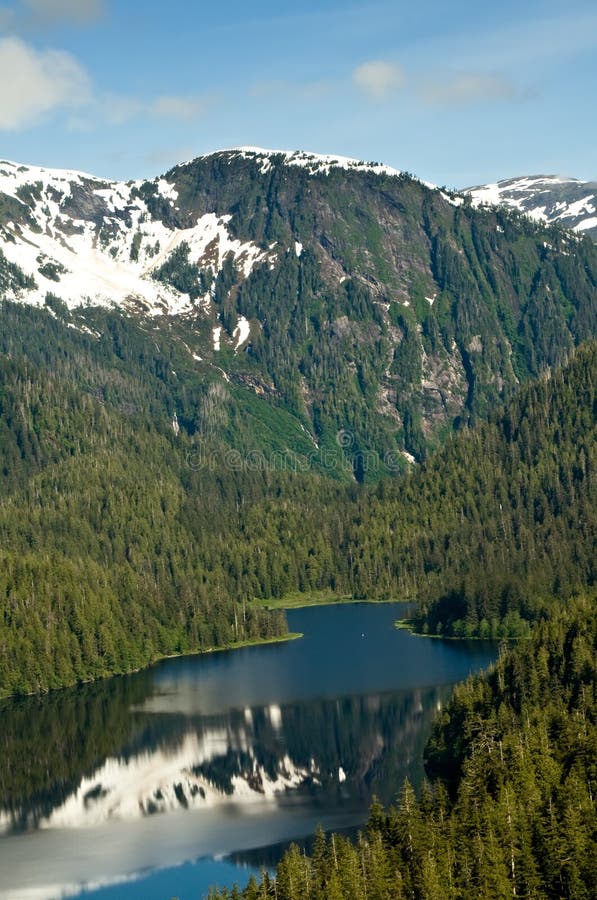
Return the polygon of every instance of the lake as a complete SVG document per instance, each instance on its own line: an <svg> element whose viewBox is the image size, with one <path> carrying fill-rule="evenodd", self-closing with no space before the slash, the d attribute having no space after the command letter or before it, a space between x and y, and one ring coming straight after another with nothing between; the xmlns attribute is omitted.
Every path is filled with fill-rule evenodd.
<svg viewBox="0 0 597 900"><path fill-rule="evenodd" d="M211 885L246 884L251 871L273 864L285 843L311 834L317 825L336 830L354 829L364 823L373 793L386 803L393 801L406 775L417 785L423 777L422 756L433 717L449 697L454 683L492 663L497 653L495 644L424 639L393 627L405 608L399 604L349 604L290 610L288 616L290 630L305 633L300 640L219 653L166 660L147 671L41 697L2 702L0 706L0 900L52 900L64 897L85 897L89 900L199 900Z"/></svg>

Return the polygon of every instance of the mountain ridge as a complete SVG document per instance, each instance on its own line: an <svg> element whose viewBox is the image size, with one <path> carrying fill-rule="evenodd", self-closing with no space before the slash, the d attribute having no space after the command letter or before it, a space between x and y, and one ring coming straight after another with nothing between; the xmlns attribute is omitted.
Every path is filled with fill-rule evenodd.
<svg viewBox="0 0 597 900"><path fill-rule="evenodd" d="M584 181L576 178L554 175L533 175L505 179L495 182L464 189L463 193L471 195L473 205L503 205L524 213L537 221L549 223L556 223L580 233L585 233L597 241L597 181Z"/></svg>
<svg viewBox="0 0 597 900"><path fill-rule="evenodd" d="M43 307L70 327L101 337L99 306L124 315L147 333L175 335L189 365L206 384L218 380L225 393L231 383L243 386L271 408L284 408L313 439L314 446L338 450L337 435L351 433L349 454L357 478L365 477L359 459L371 453L384 461L401 452L403 461L422 458L454 426L484 412L506 392L594 333L597 260L593 246L579 236L515 218L500 209L474 209L462 198L383 165L303 152L242 148L210 154L177 166L150 181L110 182L80 173L0 163L0 289L5 299ZM199 423L181 414L181 426L195 432Z"/></svg>

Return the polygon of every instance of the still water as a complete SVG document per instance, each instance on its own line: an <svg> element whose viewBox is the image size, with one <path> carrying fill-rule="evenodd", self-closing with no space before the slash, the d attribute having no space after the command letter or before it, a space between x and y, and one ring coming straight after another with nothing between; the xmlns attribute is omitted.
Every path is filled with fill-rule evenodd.
<svg viewBox="0 0 597 900"><path fill-rule="evenodd" d="M320 822L325 829L347 829L364 823L372 794L391 802L406 775L416 784L422 779L422 755L433 715L446 701L454 683L487 666L496 656L494 645L422 639L392 627L403 606L354 604L293 610L287 614L291 630L305 633L301 640L210 655L167 660L145 672L43 697L0 704L0 900L52 900L64 897L84 897L90 900L199 900L211 885L245 884L252 870L271 863L280 844L309 835Z"/></svg>

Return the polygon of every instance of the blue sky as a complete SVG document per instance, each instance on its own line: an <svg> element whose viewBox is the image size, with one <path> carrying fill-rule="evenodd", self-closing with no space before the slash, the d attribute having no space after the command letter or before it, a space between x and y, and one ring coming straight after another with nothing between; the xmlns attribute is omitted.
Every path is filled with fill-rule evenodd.
<svg viewBox="0 0 597 900"><path fill-rule="evenodd" d="M553 173L597 180L597 6L593 0L504 0L498 5L469 0L405 0L359 2L324 0L287 4L280 0L205 2L198 0L0 0L0 156L33 164L82 169L102 176L126 179L154 175L183 160L212 150L241 145L329 152L384 162L439 184L461 187L521 174Z"/></svg>

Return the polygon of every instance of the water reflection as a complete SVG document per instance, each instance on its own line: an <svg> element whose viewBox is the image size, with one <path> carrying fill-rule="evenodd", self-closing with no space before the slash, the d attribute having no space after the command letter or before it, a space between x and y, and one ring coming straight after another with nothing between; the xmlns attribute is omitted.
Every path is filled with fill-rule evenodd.
<svg viewBox="0 0 597 900"><path fill-rule="evenodd" d="M311 833L317 824L336 829L362 824L373 793L390 803L406 775L416 783L422 778L422 753L433 715L451 693L450 684L491 661L494 648L418 639L392 628L396 607L349 607L295 611L290 626L306 633L304 640L201 658L170 660L148 672L46 697L3 704L0 708L0 898L40 898L73 896L83 884L121 882L122 896L153 896L147 878L137 894L127 892L140 872L165 867L171 875L169 894L184 897L183 873L196 878L196 868L181 865L189 860L262 848Z"/></svg>
<svg viewBox="0 0 597 900"><path fill-rule="evenodd" d="M152 715L137 708L132 714L133 733L118 753L110 753L98 764L69 777L55 776L54 782L28 796L25 783L20 799L13 790L12 804L0 810L0 829L6 832L37 828L75 828L100 825L111 820L129 821L159 813L184 809L208 810L219 804L238 805L288 801L291 793L330 810L336 806L365 805L373 792L389 800L400 776L408 773L415 781L420 774L422 747L432 715L449 692L446 687L408 692L380 694L231 710L219 716ZM73 733L63 736L65 745L77 738ZM126 691L124 697L112 697L114 703L131 696Z"/></svg>

